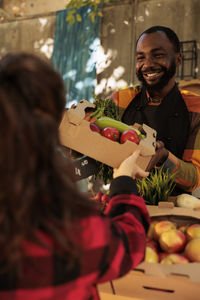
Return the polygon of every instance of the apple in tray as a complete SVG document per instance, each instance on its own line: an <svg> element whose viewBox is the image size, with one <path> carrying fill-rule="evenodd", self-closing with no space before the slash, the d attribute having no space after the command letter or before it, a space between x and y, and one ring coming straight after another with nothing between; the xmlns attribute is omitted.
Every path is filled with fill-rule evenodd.
<svg viewBox="0 0 200 300"><path fill-rule="evenodd" d="M184 233L179 230L175 229L173 229L162 233L159 238L159 243L162 250L167 253L175 253L183 251L186 243L186 237Z"/></svg>
<svg viewBox="0 0 200 300"><path fill-rule="evenodd" d="M153 239L154 232L155 226L158 222L159 221L153 220L152 220L149 226L148 232L147 233L147 237L151 239Z"/></svg>
<svg viewBox="0 0 200 300"><path fill-rule="evenodd" d="M190 240L187 244L184 251L185 255L189 260L189 261L194 262L200 262L200 238L195 238L191 240Z"/></svg>
<svg viewBox="0 0 200 300"><path fill-rule="evenodd" d="M158 242L155 241L147 236L146 239L146 246L148 246L152 248L158 253L160 249Z"/></svg>
<svg viewBox="0 0 200 300"><path fill-rule="evenodd" d="M157 241L159 240L160 236L163 232L166 232L173 229L176 229L176 225L172 222L167 220L162 220L164 221L160 221L156 224L155 225L153 233L153 239Z"/></svg>
<svg viewBox="0 0 200 300"><path fill-rule="evenodd" d="M170 253L172 254L168 254L163 257L160 262L162 264L178 264L189 263L189 260L184 256L180 254L176 253Z"/></svg>
<svg viewBox="0 0 200 300"><path fill-rule="evenodd" d="M161 262L165 257L169 255L168 253L164 252L159 252L159 261Z"/></svg>
<svg viewBox="0 0 200 300"><path fill-rule="evenodd" d="M200 224L197 223L189 226L188 227L186 231L186 234L187 240L190 240L194 238L200 238Z"/></svg>
<svg viewBox="0 0 200 300"><path fill-rule="evenodd" d="M181 225L181 226L177 228L177 229L181 231L185 234L188 227L187 225Z"/></svg>
<svg viewBox="0 0 200 300"><path fill-rule="evenodd" d="M154 263L158 263L159 261L159 246L157 242L147 236L146 239L146 244L145 259L143 259L147 262Z"/></svg>
<svg viewBox="0 0 200 300"><path fill-rule="evenodd" d="M154 249L156 248L154 248L149 245L147 245L146 248L145 253L145 257L144 261L146 262L153 263L158 263L159 261L159 255L157 251Z"/></svg>

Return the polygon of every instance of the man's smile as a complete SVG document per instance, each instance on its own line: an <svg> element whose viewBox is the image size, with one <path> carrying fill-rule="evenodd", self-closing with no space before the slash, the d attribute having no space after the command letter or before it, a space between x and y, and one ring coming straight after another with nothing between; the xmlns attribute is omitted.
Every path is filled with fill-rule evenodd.
<svg viewBox="0 0 200 300"><path fill-rule="evenodd" d="M157 71L149 72L142 72L144 78L149 81L153 81L158 79L163 75L163 71L161 70Z"/></svg>

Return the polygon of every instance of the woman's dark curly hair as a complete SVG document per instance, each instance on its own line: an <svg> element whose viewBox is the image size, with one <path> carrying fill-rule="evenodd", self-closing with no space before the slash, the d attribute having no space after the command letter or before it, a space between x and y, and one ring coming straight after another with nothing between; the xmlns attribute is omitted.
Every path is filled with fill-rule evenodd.
<svg viewBox="0 0 200 300"><path fill-rule="evenodd" d="M0 240L1 250L0 263L8 267L19 262L23 255L22 246L22 241L26 239L39 242L36 237L35 232L41 229L52 237L57 245L60 253L66 254L73 259L77 255L77 250L73 242L62 233L64 227L70 230L71 221L81 213L87 213L88 209L92 204L79 193L73 180L71 163L61 154L58 129L66 103L65 88L62 79L49 63L32 54L26 53L11 53L4 56L0 61L0 170L1 174L0 187Z"/></svg>

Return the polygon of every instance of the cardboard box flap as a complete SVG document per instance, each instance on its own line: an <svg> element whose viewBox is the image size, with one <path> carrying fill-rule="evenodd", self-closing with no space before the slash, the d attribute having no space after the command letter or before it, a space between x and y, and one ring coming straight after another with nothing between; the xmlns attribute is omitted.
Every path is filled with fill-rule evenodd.
<svg viewBox="0 0 200 300"><path fill-rule="evenodd" d="M172 202L170 205L171 206L169 209L169 203L166 202L166 207L160 206L160 202L158 206L148 205L147 206L148 212L149 212L151 217L168 216L179 216L184 218L188 218L197 219L200 223L200 211L197 209L190 208L174 207Z"/></svg>
<svg viewBox="0 0 200 300"><path fill-rule="evenodd" d="M67 110L68 119L70 123L77 125L79 125L84 118L85 116L85 109L88 108L95 108L95 106L94 104L89 102L86 100L81 100L77 105L73 105L69 110Z"/></svg>
<svg viewBox="0 0 200 300"><path fill-rule="evenodd" d="M199 272L200 264L198 263L179 264L169 265L166 264L164 265L157 263L151 263L143 262L135 269L141 270L144 274L153 276L166 277L173 275L185 277L189 278L191 281L196 282L200 282Z"/></svg>
<svg viewBox="0 0 200 300"><path fill-rule="evenodd" d="M169 275L168 277L150 276L145 275L140 272L136 271L131 271L125 276L120 278L113 281L114 291L116 295L123 296L128 296L132 299L138 299L148 300L146 299L155 300L173 300L187 300L199 300L200 290L200 286L198 282L193 282L188 278L184 276Z"/></svg>
<svg viewBox="0 0 200 300"><path fill-rule="evenodd" d="M139 146L140 149L141 147L141 153L143 156L147 155L151 155L155 154L156 140L156 138L157 132L153 129L145 124L144 124L141 126L140 127L145 134L147 138L141 140ZM134 124L133 127L135 127Z"/></svg>

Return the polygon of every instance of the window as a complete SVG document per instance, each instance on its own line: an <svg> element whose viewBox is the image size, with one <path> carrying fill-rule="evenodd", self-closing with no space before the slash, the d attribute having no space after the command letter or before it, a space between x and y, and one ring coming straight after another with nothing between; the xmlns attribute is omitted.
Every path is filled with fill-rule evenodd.
<svg viewBox="0 0 200 300"><path fill-rule="evenodd" d="M196 78L197 76L197 45L196 40L193 40L189 41L184 41L180 42L181 46L182 62L182 64L178 67L176 77L180 79L189 78Z"/></svg>

